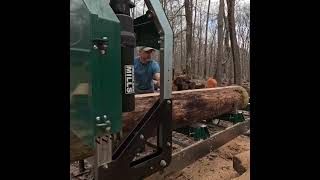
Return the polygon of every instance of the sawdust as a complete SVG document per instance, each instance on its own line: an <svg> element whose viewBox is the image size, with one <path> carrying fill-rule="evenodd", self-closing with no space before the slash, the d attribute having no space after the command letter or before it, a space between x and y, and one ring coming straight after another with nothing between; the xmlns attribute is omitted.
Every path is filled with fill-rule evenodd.
<svg viewBox="0 0 320 180"><path fill-rule="evenodd" d="M198 160L191 165L176 173L166 178L168 180L174 180L172 179L179 180L229 180L233 178L240 176L233 168L232 157L235 155L245 151L250 150L250 137L242 135L229 142L217 150Z"/></svg>

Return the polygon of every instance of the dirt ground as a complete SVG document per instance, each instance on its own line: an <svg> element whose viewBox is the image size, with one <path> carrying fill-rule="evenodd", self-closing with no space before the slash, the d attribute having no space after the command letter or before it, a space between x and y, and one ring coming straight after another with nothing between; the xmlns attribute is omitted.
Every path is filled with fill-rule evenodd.
<svg viewBox="0 0 320 180"><path fill-rule="evenodd" d="M224 145L217 150L198 160L181 171L178 172L164 179L169 180L229 180L233 178L240 176L233 168L232 157L235 155L245 151L250 150L250 137L243 135L241 135L229 142ZM93 179L92 175L87 174L79 177L73 177L69 179L76 180L82 180ZM71 166L71 172L77 173L76 166ZM87 163L85 168L91 168L87 167Z"/></svg>
<svg viewBox="0 0 320 180"><path fill-rule="evenodd" d="M221 147L217 150L198 160L191 165L185 168L181 171L174 174L167 178L167 180L174 180L172 179L179 180L229 180L233 178L240 176L233 168L233 164L232 159L233 155L235 155L245 151L250 150L250 137L241 135Z"/></svg>

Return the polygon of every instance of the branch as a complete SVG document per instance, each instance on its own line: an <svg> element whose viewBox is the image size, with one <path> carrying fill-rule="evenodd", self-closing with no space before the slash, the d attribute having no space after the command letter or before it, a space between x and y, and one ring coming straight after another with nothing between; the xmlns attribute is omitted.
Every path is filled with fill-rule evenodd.
<svg viewBox="0 0 320 180"><path fill-rule="evenodd" d="M186 31L186 29L183 29L183 30L175 34L174 38L177 38L181 33Z"/></svg>
<svg viewBox="0 0 320 180"><path fill-rule="evenodd" d="M184 6L183 4L175 13L173 16L173 17L177 15L177 14Z"/></svg>

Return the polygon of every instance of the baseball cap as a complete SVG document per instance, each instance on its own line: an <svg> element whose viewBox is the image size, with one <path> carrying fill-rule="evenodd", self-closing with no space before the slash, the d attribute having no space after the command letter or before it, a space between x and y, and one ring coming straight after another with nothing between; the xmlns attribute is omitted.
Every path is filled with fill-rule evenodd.
<svg viewBox="0 0 320 180"><path fill-rule="evenodd" d="M156 50L153 48L144 46L140 49L143 51L145 51Z"/></svg>

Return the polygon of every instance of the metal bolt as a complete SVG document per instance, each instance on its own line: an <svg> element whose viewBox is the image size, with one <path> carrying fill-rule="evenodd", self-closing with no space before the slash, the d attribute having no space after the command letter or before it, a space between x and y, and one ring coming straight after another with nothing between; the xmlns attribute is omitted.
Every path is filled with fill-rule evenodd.
<svg viewBox="0 0 320 180"><path fill-rule="evenodd" d="M140 139L144 140L142 139L144 139L144 135L142 133L140 136Z"/></svg>
<svg viewBox="0 0 320 180"><path fill-rule="evenodd" d="M150 169L153 170L154 168L155 167L151 166Z"/></svg>
<svg viewBox="0 0 320 180"><path fill-rule="evenodd" d="M98 49L98 48L95 44L93 47L94 49Z"/></svg>
<svg viewBox="0 0 320 180"><path fill-rule="evenodd" d="M109 37L104 37L101 39L107 40L108 38Z"/></svg>
<svg viewBox="0 0 320 180"><path fill-rule="evenodd" d="M103 127L107 125L106 123L99 123L101 124L96 124L97 127Z"/></svg>
<svg viewBox="0 0 320 180"><path fill-rule="evenodd" d="M105 118L103 119L107 119L107 115L102 116Z"/></svg>
<svg viewBox="0 0 320 180"><path fill-rule="evenodd" d="M160 163L160 165L164 167L164 166L168 165L167 164L165 160L161 160Z"/></svg>
<svg viewBox="0 0 320 180"><path fill-rule="evenodd" d="M95 118L97 119L95 120L100 121L100 117L99 116Z"/></svg>
<svg viewBox="0 0 320 180"><path fill-rule="evenodd" d="M170 104L171 104L171 100L167 100L167 103Z"/></svg>
<svg viewBox="0 0 320 180"><path fill-rule="evenodd" d="M171 143L169 142L167 142L167 146L170 147L171 145Z"/></svg>

